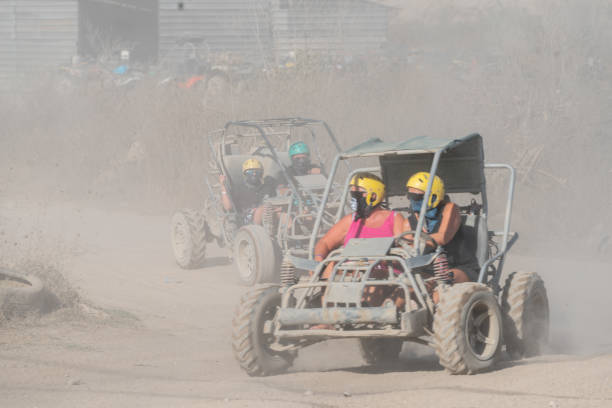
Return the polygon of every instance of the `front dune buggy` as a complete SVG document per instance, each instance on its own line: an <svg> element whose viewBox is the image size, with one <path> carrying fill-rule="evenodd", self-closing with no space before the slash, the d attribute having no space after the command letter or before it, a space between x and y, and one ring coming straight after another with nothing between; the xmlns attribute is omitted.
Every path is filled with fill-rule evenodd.
<svg viewBox="0 0 612 408"><path fill-rule="evenodd" d="M429 236L422 232L423 211L415 231L408 231L396 237L352 239L344 248L333 251L321 263L311 262L313 276L295 284L259 286L242 296L233 321L233 351L240 365L249 375L258 376L282 372L290 366L300 348L328 339L357 338L364 361L371 364L397 361L404 340L432 346L442 365L452 374L469 374L490 369L498 358L504 346L512 357L536 355L548 337L548 300L543 282L536 273L514 272L508 276L502 289L499 283L506 254L518 236L509 230L514 188L514 168L504 164L485 164L481 137L476 134L456 140L444 140L421 137L398 143L386 143L374 138L337 156L333 164L324 199L329 193L340 161L375 156L390 199L404 196L406 180L414 173L425 170L440 175L453 199L467 195L473 202L463 208L461 232L465 250L477 260L477 281L449 285L440 275L442 248L427 253L422 244ZM503 229L499 232L487 230L488 211L485 178L485 170L505 169L510 173ZM367 295L373 287L400 296L405 302L388 301L370 302ZM321 274L330 263L334 265L329 279L321 280ZM320 210L312 235L313 242L323 214ZM437 289L439 300L435 304L431 288ZM431 192L431 178L424 197L426 202ZM343 215L339 211L336 221Z"/></svg>
<svg viewBox="0 0 612 408"><path fill-rule="evenodd" d="M301 118L275 119L230 122L222 129L209 134L207 146L210 166L205 182L209 193L202 210L180 210L174 216L172 222L172 244L177 263L184 268L197 268L203 266L205 260L206 244L215 240L222 247L231 248L233 257L240 282L246 285L265 282L276 282L280 281L281 259L284 254L308 259L307 251L310 235L327 181L324 164L331 162L335 151L339 152L340 148L329 126L324 121ZM241 207L240 194L248 190L242 176L242 163L249 158L257 158L263 165L265 177L274 180L280 187L277 197L264 198L262 224L256 225L244 215L246 209ZM289 146L296 141L303 141L310 145L311 161L321 167L321 173L301 176L294 175L290 170ZM229 211L222 208L220 174L225 176L225 186L233 208ZM333 197L327 201L323 225L331 226L330 211L338 206L338 199Z"/></svg>

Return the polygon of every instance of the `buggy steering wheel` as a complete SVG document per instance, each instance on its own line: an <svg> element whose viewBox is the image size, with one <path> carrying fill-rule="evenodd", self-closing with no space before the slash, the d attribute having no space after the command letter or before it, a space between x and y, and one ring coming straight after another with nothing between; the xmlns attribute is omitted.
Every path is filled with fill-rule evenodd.
<svg viewBox="0 0 612 408"><path fill-rule="evenodd" d="M398 245L405 249L414 249L414 236L417 232L413 230L405 231L398 235L394 237L394 242ZM435 242L431 236L431 235L423 232L421 232L420 237L420 246L426 245L427 241L431 241ZM407 237L407 235L412 235L412 237Z"/></svg>

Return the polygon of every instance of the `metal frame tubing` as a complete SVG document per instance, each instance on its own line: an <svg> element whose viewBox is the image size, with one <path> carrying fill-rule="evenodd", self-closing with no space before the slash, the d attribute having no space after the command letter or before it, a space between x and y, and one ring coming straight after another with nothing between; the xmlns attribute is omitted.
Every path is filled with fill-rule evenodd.
<svg viewBox="0 0 612 408"><path fill-rule="evenodd" d="M437 170L438 164L443 150L438 150L434 155L433 161L430 170L430 175L425 193L423 199L423 204L420 211L415 234L414 241L414 247L418 255L421 255L421 251L419 247L420 240L424 222L425 218L425 214L427 210L427 204L430 196L434 178L432 175L435 175Z"/></svg>
<svg viewBox="0 0 612 408"><path fill-rule="evenodd" d="M492 281L492 286L497 288L503 267L505 255L508 249L508 239L510 232L510 225L515 184L515 169L511 166L507 164L492 163L490 164L485 164L485 168L498 168L507 169L510 173L507 204L505 214L504 228L502 236L502 248L495 256L491 258L481 267L478 279L478 283L483 283L486 273L487 268L495 261L499 259L499 264ZM513 237L512 244L516 238Z"/></svg>

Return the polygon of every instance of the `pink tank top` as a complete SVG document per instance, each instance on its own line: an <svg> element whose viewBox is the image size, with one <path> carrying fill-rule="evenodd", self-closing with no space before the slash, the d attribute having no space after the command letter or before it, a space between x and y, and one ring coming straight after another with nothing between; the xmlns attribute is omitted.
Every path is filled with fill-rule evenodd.
<svg viewBox="0 0 612 408"><path fill-rule="evenodd" d="M350 239L355 238L367 238L389 237L393 237L394 222L395 214L392 210L389 215L382 225L376 228L369 228L364 225L359 233L359 236L357 237L357 234L360 228L360 224L365 221L361 219L357 220L353 220L347 233L345 237L343 246L346 246Z"/></svg>

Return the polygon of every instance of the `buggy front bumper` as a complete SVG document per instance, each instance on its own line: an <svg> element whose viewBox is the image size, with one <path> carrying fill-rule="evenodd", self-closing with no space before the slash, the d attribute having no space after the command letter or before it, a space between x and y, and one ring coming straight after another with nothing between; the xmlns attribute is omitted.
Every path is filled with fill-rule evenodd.
<svg viewBox="0 0 612 408"><path fill-rule="evenodd" d="M395 306L363 308L320 308L304 309L282 308L278 311L274 335L280 338L351 338L374 337L388 337L415 338L426 334L426 329L429 325L429 313L426 308L422 308L405 312L399 312ZM317 328L302 329L303 325L319 325L319 323L342 328L321 329ZM302 326L298 329L288 328L292 326ZM355 329L356 325L361 326ZM366 325L370 327L362 327Z"/></svg>
<svg viewBox="0 0 612 408"><path fill-rule="evenodd" d="M354 330L315 329L307 330L278 330L273 334L279 338L310 339L321 339L344 338L387 337L408 339L418 337L407 331L399 329Z"/></svg>
<svg viewBox="0 0 612 408"><path fill-rule="evenodd" d="M344 307L322 308L294 309L296 308L280 308L278 315L278 322L282 325L325 324L356 324L367 323L390 324L395 324L399 323L397 308L393 305L383 307Z"/></svg>

